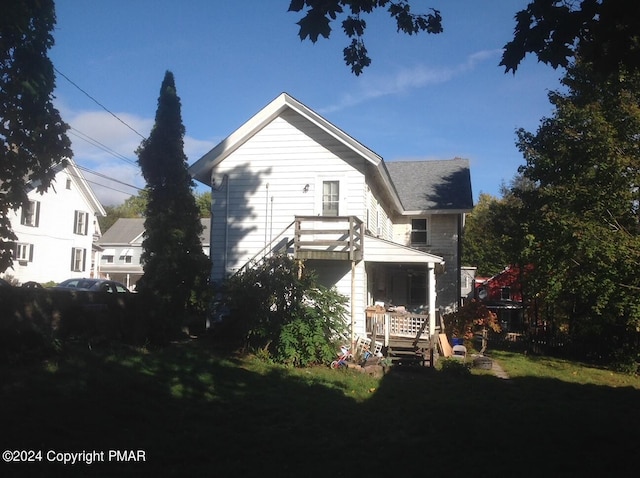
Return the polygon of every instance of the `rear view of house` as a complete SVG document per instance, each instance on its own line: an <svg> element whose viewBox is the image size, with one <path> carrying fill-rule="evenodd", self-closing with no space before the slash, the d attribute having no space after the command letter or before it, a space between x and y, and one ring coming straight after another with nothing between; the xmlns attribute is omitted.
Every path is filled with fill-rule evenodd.
<svg viewBox="0 0 640 478"><path fill-rule="evenodd" d="M283 93L190 167L194 179L210 186L212 191L211 245L212 281L219 282L261 258L277 252L286 252L316 271L321 281L349 297L351 322L356 334L366 334L366 308L375 304L394 305L429 314L430 329L434 329L436 309L456 307L460 297L459 239L465 213L472 209L472 199L468 161L461 159L441 161L409 161L385 163L381 157L292 97Z"/></svg>

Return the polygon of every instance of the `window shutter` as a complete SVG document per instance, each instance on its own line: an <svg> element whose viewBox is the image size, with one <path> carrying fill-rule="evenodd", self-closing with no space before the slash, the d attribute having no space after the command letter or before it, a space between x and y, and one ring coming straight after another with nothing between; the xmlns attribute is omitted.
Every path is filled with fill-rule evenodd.
<svg viewBox="0 0 640 478"><path fill-rule="evenodd" d="M87 235L88 233L88 229L89 213L85 213L87 212L83 213L85 218L84 225L84 235Z"/></svg>
<svg viewBox="0 0 640 478"><path fill-rule="evenodd" d="M73 271L74 271L74 265L75 253L75 249L73 248L71 248L71 257L70 270Z"/></svg>
<svg viewBox="0 0 640 478"><path fill-rule="evenodd" d="M86 272L86 254L87 250L85 249L83 249L82 264L81 270L84 272L85 270Z"/></svg>
<svg viewBox="0 0 640 478"><path fill-rule="evenodd" d="M29 246L29 262L33 262L33 254L34 246L35 245L31 244Z"/></svg>
<svg viewBox="0 0 640 478"><path fill-rule="evenodd" d="M34 225L35 227L39 227L40 206L40 201L35 201L35 216Z"/></svg>
<svg viewBox="0 0 640 478"><path fill-rule="evenodd" d="M73 234L77 234L79 233L78 228L78 219L79 211L74 211Z"/></svg>

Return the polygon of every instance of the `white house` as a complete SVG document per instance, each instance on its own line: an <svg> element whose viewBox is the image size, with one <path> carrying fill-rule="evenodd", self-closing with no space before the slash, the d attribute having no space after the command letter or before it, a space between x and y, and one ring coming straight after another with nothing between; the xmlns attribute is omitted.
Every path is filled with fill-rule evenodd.
<svg viewBox="0 0 640 478"><path fill-rule="evenodd" d="M141 263L142 247L144 231L144 218L119 218L101 237L100 244L103 249L101 256L100 271L101 277L107 278L118 281L132 289L143 274L143 267ZM202 218L203 231L200 237L204 253L209 255L210 219Z"/></svg>
<svg viewBox="0 0 640 478"><path fill-rule="evenodd" d="M11 276L21 283L33 281L41 283L52 281L59 282L68 278L98 276L100 249L96 242L101 234L97 219L98 215L106 215L105 211L75 163L70 158L66 166L57 165L55 179L46 193L42 194L38 193L34 185L28 193L29 203L11 214L11 223L14 231L18 238L14 246L13 267L4 272L4 276Z"/></svg>
<svg viewBox="0 0 640 478"><path fill-rule="evenodd" d="M284 92L190 167L191 176L212 188L211 244L212 280L218 282L265 255L285 250L318 272L320 280L349 297L352 329L358 335L365 334L365 309L376 303L403 305L408 309L428 310L432 336L436 309L456 306L460 299L460 259L459 240L465 214L473 208L468 160L385 162L381 157Z"/></svg>

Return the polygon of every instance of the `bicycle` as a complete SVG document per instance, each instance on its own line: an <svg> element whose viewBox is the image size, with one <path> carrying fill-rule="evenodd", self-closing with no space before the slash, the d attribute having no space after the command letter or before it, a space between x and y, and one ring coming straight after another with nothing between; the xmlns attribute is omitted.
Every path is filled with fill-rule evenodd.
<svg viewBox="0 0 640 478"><path fill-rule="evenodd" d="M352 355L350 349L347 345L343 345L339 354L337 359L331 362L330 368L334 369L347 368L348 366L348 361L352 360Z"/></svg>

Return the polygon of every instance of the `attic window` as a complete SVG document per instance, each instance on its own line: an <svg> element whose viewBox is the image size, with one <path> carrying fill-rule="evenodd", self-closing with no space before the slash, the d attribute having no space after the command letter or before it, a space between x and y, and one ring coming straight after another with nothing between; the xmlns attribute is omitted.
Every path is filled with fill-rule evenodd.
<svg viewBox="0 0 640 478"><path fill-rule="evenodd" d="M67 178L66 181L66 189L69 190L71 189L71 179Z"/></svg>

